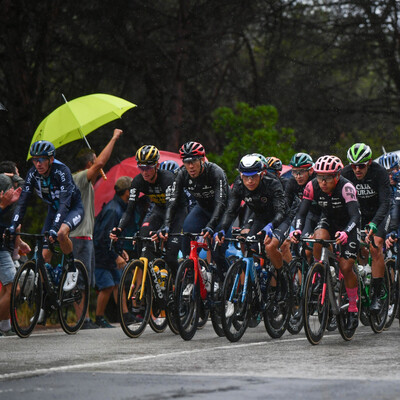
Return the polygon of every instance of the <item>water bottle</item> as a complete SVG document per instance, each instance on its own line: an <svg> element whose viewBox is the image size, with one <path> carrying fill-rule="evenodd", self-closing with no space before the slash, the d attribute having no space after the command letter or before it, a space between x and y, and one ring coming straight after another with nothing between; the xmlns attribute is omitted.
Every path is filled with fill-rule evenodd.
<svg viewBox="0 0 400 400"><path fill-rule="evenodd" d="M168 271L166 269L162 269L160 272L160 281L161 281L160 285L162 290L164 291L166 289L168 277Z"/></svg>
<svg viewBox="0 0 400 400"><path fill-rule="evenodd" d="M363 266L362 265L358 265L358 271L360 278L364 279L365 275L365 271Z"/></svg>
<svg viewBox="0 0 400 400"><path fill-rule="evenodd" d="M61 277L63 270L63 266L60 264L58 264L56 268L54 270L54 281L55 285L58 285L61 279Z"/></svg>
<svg viewBox="0 0 400 400"><path fill-rule="evenodd" d="M158 283L159 283L159 284L161 288L161 278L160 271L158 266L153 266L153 269L156 274Z"/></svg>
<svg viewBox="0 0 400 400"><path fill-rule="evenodd" d="M365 275L365 283L366 285L370 285L371 281L371 277L372 269L370 265L368 264L367 263L364 267Z"/></svg>
<svg viewBox="0 0 400 400"><path fill-rule="evenodd" d="M53 283L54 281L54 270L51 264L47 263L45 263L46 271L47 269L48 276Z"/></svg>
<svg viewBox="0 0 400 400"><path fill-rule="evenodd" d="M201 268L201 272L203 280L203 282L207 291L209 292L211 289L211 282L209 281L209 277L206 269L203 265Z"/></svg>

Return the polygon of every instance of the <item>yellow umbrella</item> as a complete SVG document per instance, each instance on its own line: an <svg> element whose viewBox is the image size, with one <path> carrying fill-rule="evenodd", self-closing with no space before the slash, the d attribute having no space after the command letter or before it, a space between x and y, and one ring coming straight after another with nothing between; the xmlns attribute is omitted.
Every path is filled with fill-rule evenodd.
<svg viewBox="0 0 400 400"><path fill-rule="evenodd" d="M56 148L79 139L84 139L89 148L91 148L86 138L87 135L103 125L118 118L128 110L137 105L118 97L106 94L98 93L80 97L68 102L63 95L65 103L59 107L46 117L38 126L32 139L31 144L40 140L46 140L52 142ZM29 151L26 159L30 158Z"/></svg>

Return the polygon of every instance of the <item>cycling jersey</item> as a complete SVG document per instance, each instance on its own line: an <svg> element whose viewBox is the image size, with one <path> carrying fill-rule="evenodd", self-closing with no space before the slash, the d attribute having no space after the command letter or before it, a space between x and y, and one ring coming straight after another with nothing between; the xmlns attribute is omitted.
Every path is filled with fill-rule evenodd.
<svg viewBox="0 0 400 400"><path fill-rule="evenodd" d="M388 215L390 207L390 183L388 175L385 169L376 162L372 162L363 180L359 180L357 179L350 165L347 166L342 170L341 175L352 183L356 189L363 222L366 224L372 222L378 226L385 218Z"/></svg>
<svg viewBox="0 0 400 400"><path fill-rule="evenodd" d="M174 183L172 189L170 200L168 204L166 215L165 225L170 226L172 217L176 212L182 199L185 195L184 189L186 188L193 196L197 202L197 205L206 211L210 216L206 226L215 229L225 209L228 198L228 184L226 176L223 170L217 165L213 163L207 162L203 164L203 172L196 178L191 178L189 174L185 168L181 168L178 172Z"/></svg>
<svg viewBox="0 0 400 400"><path fill-rule="evenodd" d="M138 174L132 181L127 209L124 213L121 219L118 227L123 229L127 226L129 221L133 218L135 206L140 194L141 193L145 194L155 206L162 209L162 213L165 213L166 205L171 192L171 188L174 181L174 173L168 170L158 170L156 179L154 183L152 183L145 181L142 175Z"/></svg>
<svg viewBox="0 0 400 400"><path fill-rule="evenodd" d="M275 227L279 225L285 217L286 209L286 203L282 186L278 180L265 175L260 180L260 184L255 190L251 191L244 185L240 176L236 177L230 196L227 209L224 214L221 223L221 229L227 230L237 215L243 200L252 213L251 217L253 221L261 221L264 223L271 223Z"/></svg>
<svg viewBox="0 0 400 400"><path fill-rule="evenodd" d="M12 222L12 226L16 227L21 223L27 207L28 201L34 191L49 207L49 214L53 216L52 221L49 228L57 232L71 210L77 210L70 222L71 228L76 227L83 217L83 209L80 192L74 182L69 167L55 159L51 166L49 175L45 177L39 174L34 166L28 172L22 192L17 204Z"/></svg>
<svg viewBox="0 0 400 400"><path fill-rule="evenodd" d="M321 189L316 178L306 184L303 194L303 198L297 213L295 223L295 229L303 230L305 219L313 201L315 201L317 206L321 211L321 217L329 221L333 221L339 229L348 233L359 228L360 218L360 211L354 186L344 177L340 176L337 185L331 194L324 193Z"/></svg>

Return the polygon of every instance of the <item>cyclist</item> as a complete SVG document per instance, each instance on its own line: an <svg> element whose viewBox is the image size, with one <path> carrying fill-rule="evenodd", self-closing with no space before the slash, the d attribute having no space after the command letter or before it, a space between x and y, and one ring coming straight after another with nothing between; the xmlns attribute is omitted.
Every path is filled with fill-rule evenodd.
<svg viewBox="0 0 400 400"><path fill-rule="evenodd" d="M356 189L361 212L361 227L365 227L367 234L366 243L370 243L372 235L374 235L377 248L370 246L370 250L372 258L372 285L373 291L370 312L374 313L378 313L382 307L381 293L385 268L384 261L383 246L390 221L390 187L389 178L384 168L377 163L372 161L372 152L369 146L363 143L356 143L348 149L347 155L350 165L346 166L341 175L352 182Z"/></svg>
<svg viewBox="0 0 400 400"><path fill-rule="evenodd" d="M267 167L267 171L272 174L276 176L279 180L284 188L286 186L288 179L281 176L282 166L282 162L279 158L270 156L272 157L266 157Z"/></svg>
<svg viewBox="0 0 400 400"><path fill-rule="evenodd" d="M205 239L212 238L214 231L218 230L218 224L226 208L229 190L227 179L223 170L217 165L213 163L205 161L205 151L203 146L197 142L191 141L182 145L179 151L184 167L178 171L173 187L171 196L166 213L165 224L160 231L160 238L167 238L170 228L173 216L178 212L180 203L185 196L185 188L194 197L197 203L190 211L184 220L183 227L183 232L201 232ZM220 275L226 271L228 266L223 253L218 251L213 254ZM190 252L190 239L185 237L182 241L182 252L184 257L188 256Z"/></svg>
<svg viewBox="0 0 400 400"><path fill-rule="evenodd" d="M356 195L356 191L352 183L340 175L343 168L341 160L335 156L326 155L319 158L313 167L317 177L307 183L303 193L303 198L296 216L295 229L291 234L291 242L298 243L297 235L302 234L308 213L314 201L321 212L321 217L314 233L315 239L329 239L335 237L337 243L342 245L339 261L339 267L344 277L344 281L349 300L349 312L348 329L355 329L358 325L357 288L358 284L356 275L353 270L359 244L359 232L360 210ZM313 252L316 260L321 259L322 246L314 244Z"/></svg>
<svg viewBox="0 0 400 400"><path fill-rule="evenodd" d="M13 235L18 227L22 222L28 203L33 191L48 205L48 213L42 231L49 233L49 240L51 244L57 240L66 259L66 266L68 273L63 288L66 291L73 289L78 281L78 272L74 266L73 245L69 237L70 232L76 228L82 221L84 213L80 192L73 180L70 169L66 165L55 159L55 147L50 141L37 141L32 144L30 150L33 166L28 172L22 192L16 207L9 232ZM50 263L52 255L50 249L43 249L43 255L45 262Z"/></svg>
<svg viewBox="0 0 400 400"><path fill-rule="evenodd" d="M153 205L152 209L147 213L139 230L139 235L147 237L153 232L157 232L164 222L167 200L170 195L175 176L171 170L159 169L159 162L160 154L158 149L152 145L144 145L138 149L135 156L140 173L132 181L129 199L127 207L120 221L118 226L113 229L110 237L115 241L134 216L134 212L140 192L149 197L150 201ZM175 274L178 264L179 241L177 237L174 237L166 243L166 254L165 258L171 272ZM185 215L185 207L180 207L180 212L176 215L171 228L173 232L179 232ZM144 246L142 249L143 256L152 259L154 255L150 246Z"/></svg>
<svg viewBox="0 0 400 400"><path fill-rule="evenodd" d="M244 201L253 214L251 227L248 233L250 237L259 233L260 231L265 230L266 234L265 242L266 246L266 252L277 272L282 268L283 262L282 255L278 248L279 246L279 241L273 241L273 228L279 225L285 217L286 205L282 185L275 179L267 175L263 175L263 163L256 155L246 155L241 159L238 169L240 175L235 179L229 200L228 206L222 218L221 224L220 237L216 236L217 242L222 242L226 232L237 215L242 201Z"/></svg>

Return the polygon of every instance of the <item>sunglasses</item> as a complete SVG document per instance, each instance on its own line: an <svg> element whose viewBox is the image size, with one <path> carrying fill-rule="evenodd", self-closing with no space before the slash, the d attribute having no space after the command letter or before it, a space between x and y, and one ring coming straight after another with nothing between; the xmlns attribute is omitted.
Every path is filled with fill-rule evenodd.
<svg viewBox="0 0 400 400"><path fill-rule="evenodd" d="M253 175L245 175L241 174L241 176L242 180L246 180L247 181L252 180L256 180L259 175L260 177L261 172L259 172Z"/></svg>
<svg viewBox="0 0 400 400"><path fill-rule="evenodd" d="M42 163L46 161L47 160L49 160L49 158L45 157L40 157L38 158L32 158L32 162L35 164L38 163Z"/></svg>
<svg viewBox="0 0 400 400"><path fill-rule="evenodd" d="M354 170L358 169L357 168L361 170L361 169L365 169L367 167L368 163L368 162L364 163L356 164L351 164L351 168Z"/></svg>
<svg viewBox="0 0 400 400"><path fill-rule="evenodd" d="M138 165L139 170L145 172L143 171L148 171L153 169L157 166L155 165Z"/></svg>
<svg viewBox="0 0 400 400"><path fill-rule="evenodd" d="M292 170L291 172L292 176L296 177L297 176L304 176L309 170L309 168L305 169L297 170Z"/></svg>
<svg viewBox="0 0 400 400"><path fill-rule="evenodd" d="M322 182L325 181L327 183L331 183L335 179L336 175L317 175L316 177L318 182Z"/></svg>

